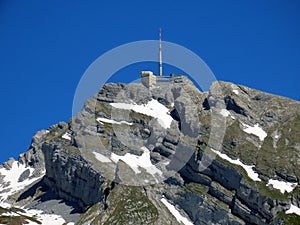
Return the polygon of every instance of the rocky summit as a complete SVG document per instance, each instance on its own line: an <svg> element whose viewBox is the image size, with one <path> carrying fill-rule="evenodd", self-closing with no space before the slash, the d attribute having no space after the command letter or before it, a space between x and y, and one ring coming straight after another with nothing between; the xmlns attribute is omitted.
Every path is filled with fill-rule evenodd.
<svg viewBox="0 0 300 225"><path fill-rule="evenodd" d="M93 98L87 99L82 110L67 123L61 122L35 134L28 151L20 155L18 160L11 159L0 166L0 224L24 224L85 225L89 224L122 225L139 225L150 224L161 225L176 224L195 225L228 224L236 225L243 224L300 224L300 103L296 101L227 82L213 82L209 92L201 92L186 76L176 76L173 82L160 84L147 88L140 83L124 84L106 83Z"/></svg>

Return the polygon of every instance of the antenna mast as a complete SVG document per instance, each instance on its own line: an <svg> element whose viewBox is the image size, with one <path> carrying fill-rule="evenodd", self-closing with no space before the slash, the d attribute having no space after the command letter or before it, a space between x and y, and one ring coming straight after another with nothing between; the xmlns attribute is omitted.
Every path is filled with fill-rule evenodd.
<svg viewBox="0 0 300 225"><path fill-rule="evenodd" d="M160 27L159 34L159 76L162 76L162 30Z"/></svg>

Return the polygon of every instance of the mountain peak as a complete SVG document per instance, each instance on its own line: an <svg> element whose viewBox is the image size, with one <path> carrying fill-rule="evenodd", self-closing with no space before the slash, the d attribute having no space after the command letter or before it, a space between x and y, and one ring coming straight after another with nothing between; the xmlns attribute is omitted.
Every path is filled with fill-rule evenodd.
<svg viewBox="0 0 300 225"><path fill-rule="evenodd" d="M208 93L202 92L185 76L178 76L171 82L146 87L140 83L113 83L105 84L93 98L87 99L82 110L67 123L61 122L36 134L28 151L20 155L19 161L9 160L0 168L1 210L16 219L12 206L18 207L24 220L35 220L25 218L35 210L42 210L36 221L46 221L47 215L55 213L62 223L67 222L81 224L199 224L279 224L296 216L300 205L299 184L300 175L298 158L299 152L300 103L296 101L227 82L214 82ZM5 215L0 211L0 224L4 219ZM53 212L44 209L51 207ZM54 199L61 199L60 204Z"/></svg>

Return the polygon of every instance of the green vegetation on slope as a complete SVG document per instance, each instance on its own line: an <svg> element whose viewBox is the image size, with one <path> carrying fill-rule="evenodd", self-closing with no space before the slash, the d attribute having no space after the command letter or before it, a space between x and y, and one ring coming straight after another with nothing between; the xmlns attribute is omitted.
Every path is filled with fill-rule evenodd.
<svg viewBox="0 0 300 225"><path fill-rule="evenodd" d="M295 214L286 214L283 212L282 212L278 214L276 220L279 221L284 220L284 225L300 225L300 216L299 216Z"/></svg>
<svg viewBox="0 0 300 225"><path fill-rule="evenodd" d="M93 218L92 223L94 224L113 225L122 224L154 224L158 218L158 210L148 198L140 189L139 187L133 187L121 185L117 185L110 194L107 201L108 203L108 208ZM99 209L100 205L95 205L88 210L82 218L79 223L79 225L92 218L88 215L94 215Z"/></svg>

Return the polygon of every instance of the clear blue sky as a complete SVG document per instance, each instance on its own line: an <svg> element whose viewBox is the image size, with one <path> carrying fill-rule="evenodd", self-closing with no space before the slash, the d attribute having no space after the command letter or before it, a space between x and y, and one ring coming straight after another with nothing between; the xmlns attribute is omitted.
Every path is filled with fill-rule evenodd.
<svg viewBox="0 0 300 225"><path fill-rule="evenodd" d="M108 1L44 0L0 0L0 73L1 77L0 88L1 99L0 122L1 126L0 163L11 157L15 157L27 149L34 133L60 121L68 121L72 113L72 102L77 83L89 65L101 54L121 44L139 40L157 39L159 26L163 28L164 40L177 43L190 49L199 55L209 66L219 80L231 81L265 91L300 100L299 86L300 66L300 4L299 0L233 1L154 1Z"/></svg>

